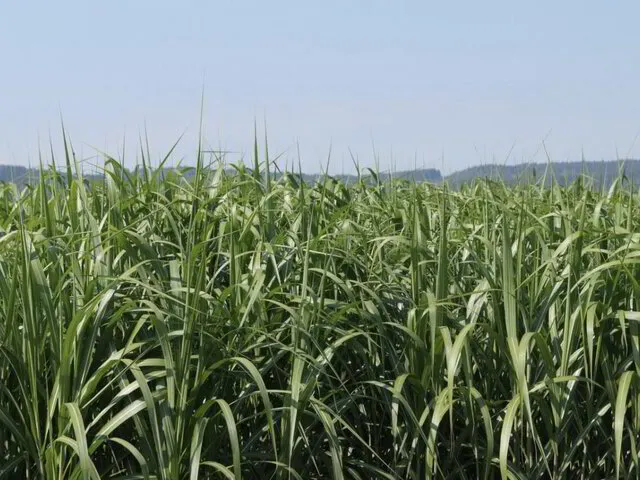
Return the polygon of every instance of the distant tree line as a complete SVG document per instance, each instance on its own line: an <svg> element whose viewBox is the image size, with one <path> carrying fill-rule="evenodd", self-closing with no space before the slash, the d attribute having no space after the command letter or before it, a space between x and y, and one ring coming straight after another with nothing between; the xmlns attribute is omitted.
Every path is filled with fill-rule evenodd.
<svg viewBox="0 0 640 480"><path fill-rule="evenodd" d="M330 175L349 184L361 178L368 182L385 182L393 179L420 182L440 183L444 181L455 187L481 179L491 179L509 184L524 183L544 183L548 186L554 181L562 185L574 182L579 176L595 188L607 187L622 174L630 182L640 186L640 160L628 159L629 160L607 161L561 162L544 164L540 163L530 163L515 165L486 164L469 167L443 177L439 169L422 169L394 172L376 172L370 169L364 169L360 176L349 174ZM0 182L11 182L22 186L39 180L39 170L15 165L0 165ZM302 173L301 177L305 182L312 183L322 179L325 174L314 174ZM99 179L101 174L91 173L87 178ZM272 177L278 179L282 174L275 172Z"/></svg>

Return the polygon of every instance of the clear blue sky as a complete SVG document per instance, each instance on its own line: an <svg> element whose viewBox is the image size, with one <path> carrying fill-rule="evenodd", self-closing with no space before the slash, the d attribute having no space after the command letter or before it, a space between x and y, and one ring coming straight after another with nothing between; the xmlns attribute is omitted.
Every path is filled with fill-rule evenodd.
<svg viewBox="0 0 640 480"><path fill-rule="evenodd" d="M271 151L294 161L299 141L303 170L316 173L332 145L332 172L352 171L349 147L364 166L373 165L373 144L382 168L405 169L423 165L441 168L446 172L482 162L544 161L543 139L553 160L606 159L640 155L640 104L640 42L638 38L640 2L576 0L523 2L503 1L464 1L440 2L387 0L295 1L175 1L123 0L106 2L66 1L3 2L0 12L0 163L37 164L38 138L46 146L50 132L58 149L61 112L77 152L89 157L93 146L117 154L126 138L129 164L134 162L138 133L146 126L155 159L186 131L179 153L187 159L196 150L201 92L205 91L204 136L208 146L248 153L255 119L267 118Z"/></svg>

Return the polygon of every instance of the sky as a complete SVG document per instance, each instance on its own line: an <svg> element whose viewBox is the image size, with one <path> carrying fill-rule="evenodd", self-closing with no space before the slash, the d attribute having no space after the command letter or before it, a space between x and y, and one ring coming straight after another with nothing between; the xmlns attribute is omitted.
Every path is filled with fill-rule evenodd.
<svg viewBox="0 0 640 480"><path fill-rule="evenodd" d="M171 162L192 163L201 131L205 149L229 151L227 161L250 160L255 121L261 140L267 131L270 155L282 167L300 164L304 172L353 172L355 158L360 166L397 170L432 167L447 173L481 163L515 164L527 161L607 160L640 156L640 45L637 32L640 2L628 0L613 2L577 0L522 2L505 1L331 0L320 2L294 1L213 1L117 0L109 2L38 1L0 3L0 164L37 165L40 151L48 163L50 138L56 155L61 155L61 118L78 154L89 166L98 152L107 152L133 166L139 159L139 138L147 133L153 162L157 162L181 138Z"/></svg>

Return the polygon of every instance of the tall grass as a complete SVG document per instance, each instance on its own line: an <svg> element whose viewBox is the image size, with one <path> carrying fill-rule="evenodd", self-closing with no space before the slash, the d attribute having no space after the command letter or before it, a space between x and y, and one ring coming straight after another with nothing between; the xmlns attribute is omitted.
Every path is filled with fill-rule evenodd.
<svg viewBox="0 0 640 480"><path fill-rule="evenodd" d="M68 147L63 169L45 168L38 183L20 191L11 184L0 186L0 478L308 479L539 478L637 478L640 433L640 197L619 179L608 191L596 192L579 181L567 188L512 187L483 181L456 191L428 184L364 182L346 185L329 177L313 186L288 173L275 179L257 153L253 172L239 165L232 175L220 165L204 166L201 157L194 172L150 170L146 161L141 174L130 174L113 158L106 161L104 181L85 182Z"/></svg>

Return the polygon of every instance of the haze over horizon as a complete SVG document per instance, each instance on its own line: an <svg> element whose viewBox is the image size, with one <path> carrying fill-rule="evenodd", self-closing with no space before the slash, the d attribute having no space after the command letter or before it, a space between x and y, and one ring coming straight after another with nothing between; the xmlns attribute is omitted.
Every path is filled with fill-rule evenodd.
<svg viewBox="0 0 640 480"><path fill-rule="evenodd" d="M128 165L133 165L140 135L147 128L152 155L156 160L184 133L176 158L192 156L197 145L201 97L204 90L204 136L207 148L230 150L250 156L254 119L258 118L258 136L263 137L263 118L267 120L270 152L296 164L299 142L303 171L314 174L324 167L331 146L331 173L353 173L352 150L363 167L374 166L374 147L382 169L438 168L445 174L476 164L547 161L542 141L554 161L611 160L621 157L640 158L640 98L635 91L640 72L640 45L634 37L640 4L627 0L612 5L594 1L543 2L515 5L502 0L479 4L469 1L437 5L416 1L386 2L382 0L301 4L291 1L195 2L177 7L165 0L90 4L74 0L55 5L47 2L11 3L0 7L0 56L5 64L0 86L0 164L37 165L39 144L46 153L50 134L57 153L61 153L60 114L81 158L93 155L93 147L118 155L126 137Z"/></svg>

